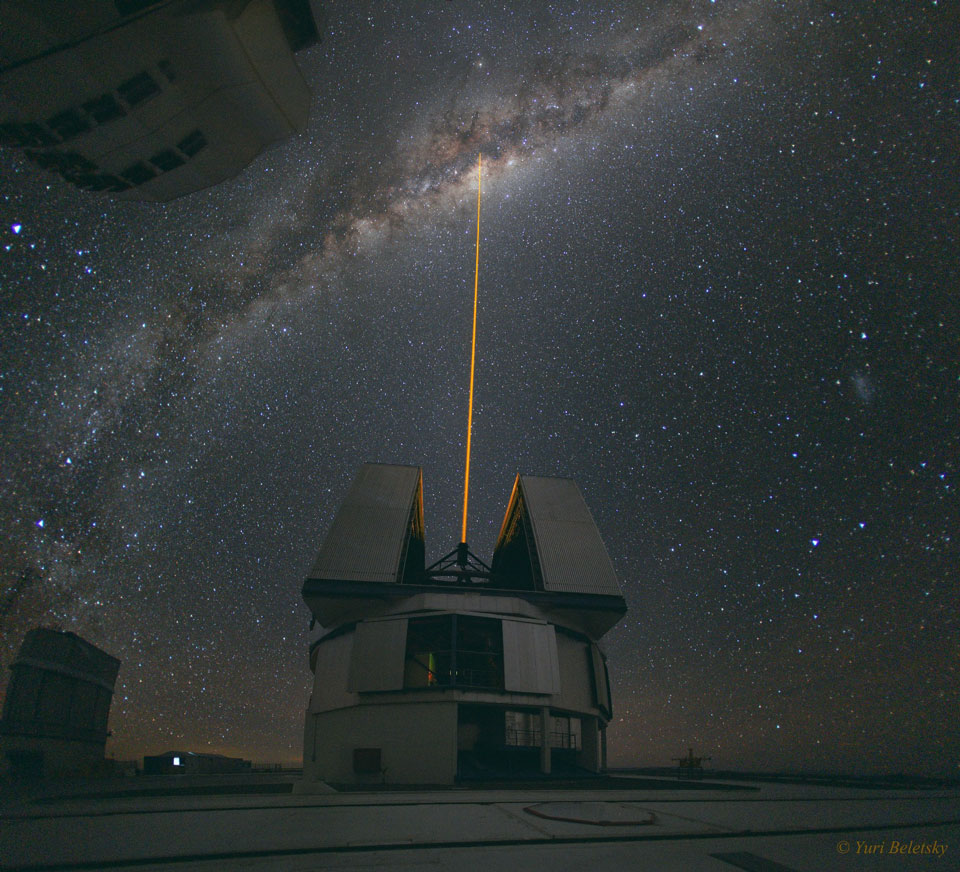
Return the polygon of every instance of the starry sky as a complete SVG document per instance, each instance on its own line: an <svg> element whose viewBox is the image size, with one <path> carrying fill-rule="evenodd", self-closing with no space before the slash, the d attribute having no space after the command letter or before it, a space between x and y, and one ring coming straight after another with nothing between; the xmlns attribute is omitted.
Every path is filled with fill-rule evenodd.
<svg viewBox="0 0 960 872"><path fill-rule="evenodd" d="M265 153L233 180L165 205L124 202L78 191L6 150L0 153L0 559L4 600L0 665L5 673L26 630L39 624L73 630L123 660L111 712L110 752L120 759L176 748L236 754L261 762L297 761L310 683L308 613L299 591L334 513L362 461L423 466L428 562L459 542L472 294L478 153L484 164L479 316L469 544L488 560L516 473L569 476L579 482L616 567L630 611L605 637L616 709L608 737L611 765L665 765L691 745L721 768L958 774L958 509L960 68L958 7L945 1L660 0L630 3L329 3L323 43L297 55L315 96L308 130Z"/></svg>

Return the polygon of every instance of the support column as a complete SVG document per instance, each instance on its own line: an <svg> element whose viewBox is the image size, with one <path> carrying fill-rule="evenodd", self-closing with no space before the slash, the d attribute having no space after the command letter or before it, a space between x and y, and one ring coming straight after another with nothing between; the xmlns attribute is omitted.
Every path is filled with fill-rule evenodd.
<svg viewBox="0 0 960 872"><path fill-rule="evenodd" d="M543 774L551 774L551 760L550 737L551 720L549 707L541 707L541 750L540 769Z"/></svg>
<svg viewBox="0 0 960 872"><path fill-rule="evenodd" d="M600 728L601 765L601 772L606 774L607 768L607 743L606 724L601 721Z"/></svg>
<svg viewBox="0 0 960 872"><path fill-rule="evenodd" d="M581 767L598 774L601 770L601 741L598 717L582 717L581 722L581 747L577 755L577 764Z"/></svg>

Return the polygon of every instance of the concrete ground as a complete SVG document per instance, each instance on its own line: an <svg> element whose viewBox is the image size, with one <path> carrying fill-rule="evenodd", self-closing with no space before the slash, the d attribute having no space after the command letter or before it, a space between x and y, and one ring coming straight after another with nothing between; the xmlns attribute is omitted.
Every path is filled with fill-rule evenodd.
<svg viewBox="0 0 960 872"><path fill-rule="evenodd" d="M168 789L169 780L133 779L99 786L96 794L77 796L6 791L0 813L0 868L7 870L125 870L177 872L355 869L453 870L467 872L528 869L561 872L568 870L659 872L829 872L833 870L960 870L960 790L881 790L807 785L702 783L703 790L679 789L675 782L623 778L623 787L549 786L294 794L283 776L258 780L214 778Z"/></svg>

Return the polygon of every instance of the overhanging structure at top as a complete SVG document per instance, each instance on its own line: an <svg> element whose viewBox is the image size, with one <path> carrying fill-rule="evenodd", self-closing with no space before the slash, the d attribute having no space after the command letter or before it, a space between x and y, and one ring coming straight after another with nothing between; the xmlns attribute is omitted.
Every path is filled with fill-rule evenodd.
<svg viewBox="0 0 960 872"><path fill-rule="evenodd" d="M4 0L0 5L0 145L20 149L27 159L84 190L108 193L124 199L167 201L233 177L266 148L306 128L311 94L293 54L319 40L318 21L323 18L315 0L76 0Z"/></svg>

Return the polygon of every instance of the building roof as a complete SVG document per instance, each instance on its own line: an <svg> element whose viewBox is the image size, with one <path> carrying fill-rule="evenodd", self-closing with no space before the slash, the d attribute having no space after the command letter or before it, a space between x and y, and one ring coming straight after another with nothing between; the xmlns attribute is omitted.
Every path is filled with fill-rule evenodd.
<svg viewBox="0 0 960 872"><path fill-rule="evenodd" d="M37 628L26 633L13 666L29 667L67 675L103 686L112 692L121 661L72 632L45 628Z"/></svg>
<svg viewBox="0 0 960 872"><path fill-rule="evenodd" d="M327 628L382 612L389 604L420 593L468 591L489 597L520 596L562 621L598 639L627 610L614 571L599 533L573 480L524 476L517 477L489 572L475 567L459 572L440 573L425 569L421 471L419 467L367 464L362 467L335 518L313 568L304 583L302 594L316 619Z"/></svg>
<svg viewBox="0 0 960 872"><path fill-rule="evenodd" d="M363 465L338 511L309 577L326 581L342 581L402 583L405 575L422 572L424 568L424 533L422 487L422 473L419 467L367 463Z"/></svg>
<svg viewBox="0 0 960 872"><path fill-rule="evenodd" d="M534 588L550 592L594 594L620 597L621 593L614 569L599 532L576 483L572 479L518 475L495 548L493 560L494 573L530 575Z"/></svg>

